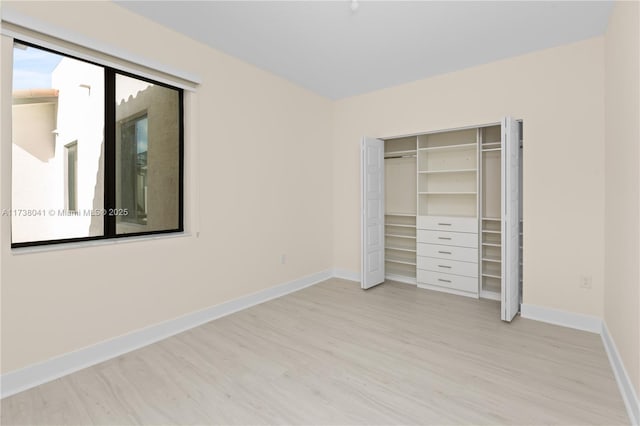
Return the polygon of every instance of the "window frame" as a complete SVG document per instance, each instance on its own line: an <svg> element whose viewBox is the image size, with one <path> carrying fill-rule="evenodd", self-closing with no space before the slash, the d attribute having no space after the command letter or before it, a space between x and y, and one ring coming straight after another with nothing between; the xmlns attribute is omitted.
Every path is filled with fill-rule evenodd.
<svg viewBox="0 0 640 426"><path fill-rule="evenodd" d="M103 209L108 212L117 209L116 178L116 75L121 75L177 91L178 97L178 224L177 228L118 234L116 230L116 214L103 214L103 235L98 236L78 237L21 242L11 242L11 249L73 243L125 239L130 238L168 234L184 233L184 219L185 175L184 164L185 160L184 115L184 89L124 70L37 44L14 37L12 45L19 44L38 49L94 65L103 68L104 72L104 184L104 202Z"/></svg>

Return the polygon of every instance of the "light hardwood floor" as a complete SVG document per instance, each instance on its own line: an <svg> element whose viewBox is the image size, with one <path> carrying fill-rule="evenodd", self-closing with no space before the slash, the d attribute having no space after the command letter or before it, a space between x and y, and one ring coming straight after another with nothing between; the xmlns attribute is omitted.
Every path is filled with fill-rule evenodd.
<svg viewBox="0 0 640 426"><path fill-rule="evenodd" d="M498 303L448 295L390 282L363 292L355 282L334 279L209 323L147 347L2 400L2 424L71 424L75 425L256 424L344 425L357 424L516 424L609 425L629 423L625 409L599 336L519 318L509 325L500 321Z"/></svg>

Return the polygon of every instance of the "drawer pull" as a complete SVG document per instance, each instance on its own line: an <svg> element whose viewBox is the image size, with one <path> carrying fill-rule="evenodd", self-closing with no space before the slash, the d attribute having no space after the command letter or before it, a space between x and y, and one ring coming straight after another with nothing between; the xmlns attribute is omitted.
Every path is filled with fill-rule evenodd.
<svg viewBox="0 0 640 426"><path fill-rule="evenodd" d="M452 253L448 251L438 251L438 253L443 254L447 254L451 255Z"/></svg>
<svg viewBox="0 0 640 426"><path fill-rule="evenodd" d="M451 266L443 265L438 265L439 268L444 268L451 269Z"/></svg>
<svg viewBox="0 0 640 426"><path fill-rule="evenodd" d="M439 226L451 226L451 223L438 223Z"/></svg>
<svg viewBox="0 0 640 426"><path fill-rule="evenodd" d="M450 240L453 238L449 237L438 237L438 239L443 240Z"/></svg>
<svg viewBox="0 0 640 426"><path fill-rule="evenodd" d="M438 281L449 283L451 283L451 281L449 280L439 278Z"/></svg>

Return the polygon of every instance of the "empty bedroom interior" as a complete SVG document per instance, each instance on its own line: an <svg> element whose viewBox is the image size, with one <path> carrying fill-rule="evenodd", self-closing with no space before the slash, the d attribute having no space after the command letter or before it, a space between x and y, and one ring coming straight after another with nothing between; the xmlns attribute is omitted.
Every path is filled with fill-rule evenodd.
<svg viewBox="0 0 640 426"><path fill-rule="evenodd" d="M604 374L620 395L616 405L627 418L610 421L640 423L640 167L640 8L638 2L612 2L604 30L587 38L348 96L324 96L300 85L292 74L288 80L133 12L135 8L113 2L2 2L0 200L2 209L11 209L11 60L16 27L50 40L64 35L77 38L77 49L108 47L200 78L196 88L184 92L184 232L174 236L140 239L130 242L11 248L11 215L0 216L1 362L3 424L48 422L24 411L34 407L35 393L23 402L15 398L35 391L54 399L44 388L70 373L152 343L214 317L240 311L217 321L229 321L252 312L266 322L317 321L332 330L368 322L367 305L385 312L395 326L408 312L389 313L384 297L410 313L421 306L439 313L440 303L462 310L456 321L478 321L488 340L513 338L514 352L549 349L545 356L553 358L556 345L569 344L578 348L577 359L592 351L607 363ZM392 282L367 291L359 290L361 251L360 141L364 135L383 139L495 123L507 115L523 121L523 211L524 223L522 317L503 324L494 302L439 294ZM449 422L510 423L513 419L488 417L449 418ZM353 320L330 308L350 303L365 316ZM296 422L285 416L253 418L255 423ZM476 305L496 309L493 321L476 312ZM323 422L347 423L358 420L336 414ZM558 349L559 363L572 364L571 357ZM569 422L570 417L541 418L550 423ZM453 343L466 348L463 337L451 336ZM418 333L419 324L405 324L409 333ZM590 277L590 289L580 286L584 276ZM155 423L181 423L169 416ZM391 423L394 416L382 417L372 421ZM363 336L376 336L364 323ZM134 416L126 421L154 423ZM48 419L50 423L66 422L64 417ZM325 308L317 317L301 318ZM412 422L410 417L400 417L398 423ZM366 1L356 13L366 13ZM250 305L284 295L255 307ZM455 334L458 327L442 327ZM69 408L58 400L61 412ZM364 354L354 347L353 357ZM209 423L193 417L192 423ZM434 417L441 424L447 417Z"/></svg>

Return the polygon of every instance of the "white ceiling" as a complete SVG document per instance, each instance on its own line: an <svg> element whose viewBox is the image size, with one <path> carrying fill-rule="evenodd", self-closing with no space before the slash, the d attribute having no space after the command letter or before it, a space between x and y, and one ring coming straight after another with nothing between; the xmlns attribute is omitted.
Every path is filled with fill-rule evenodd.
<svg viewBox="0 0 640 426"><path fill-rule="evenodd" d="M416 80L603 34L612 8L612 2L590 1L512 1L447 1L443 2L361 1L356 12L352 12L350 0L332 1L116 1L132 11L287 79L331 99L338 99Z"/></svg>

